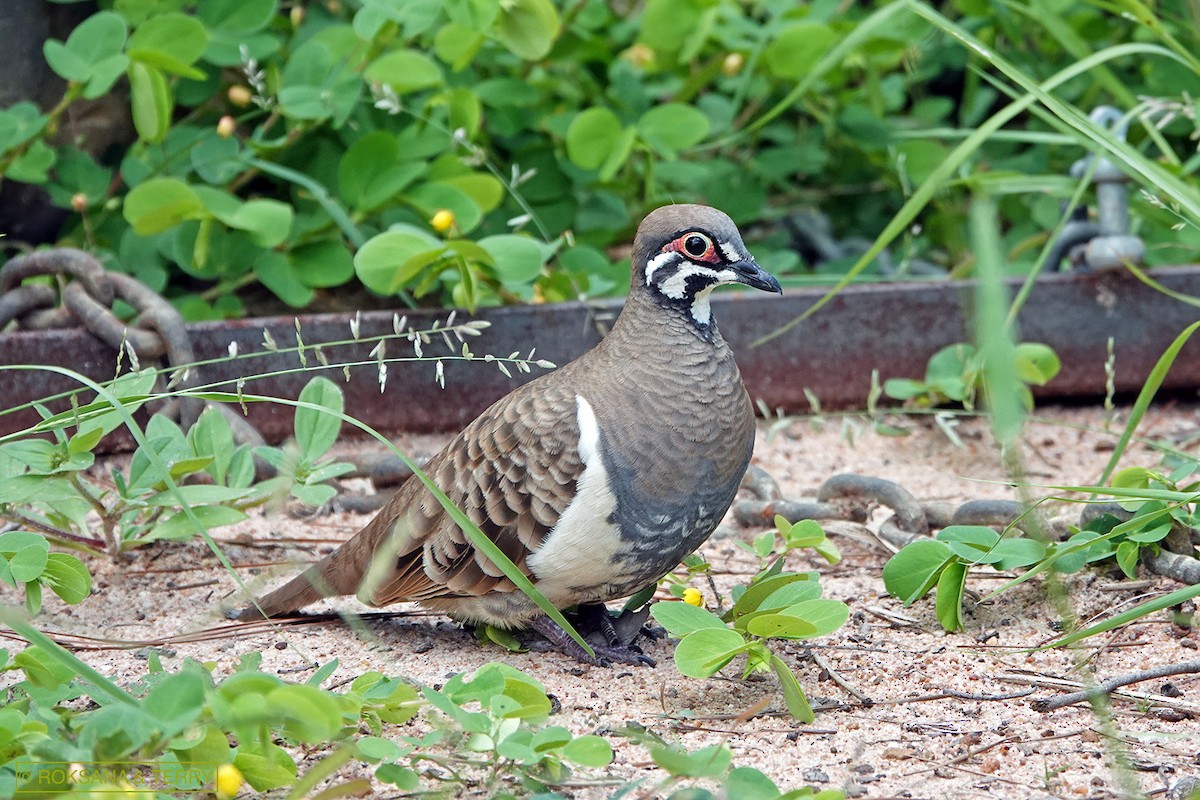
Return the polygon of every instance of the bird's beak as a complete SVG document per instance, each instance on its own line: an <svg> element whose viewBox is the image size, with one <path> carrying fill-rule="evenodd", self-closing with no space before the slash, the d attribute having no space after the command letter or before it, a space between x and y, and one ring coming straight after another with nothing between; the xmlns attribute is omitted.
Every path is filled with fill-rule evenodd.
<svg viewBox="0 0 1200 800"><path fill-rule="evenodd" d="M778 280L769 273L764 270L750 257L727 265L727 268L735 273L737 282L741 283L760 290L782 294L782 289Z"/></svg>

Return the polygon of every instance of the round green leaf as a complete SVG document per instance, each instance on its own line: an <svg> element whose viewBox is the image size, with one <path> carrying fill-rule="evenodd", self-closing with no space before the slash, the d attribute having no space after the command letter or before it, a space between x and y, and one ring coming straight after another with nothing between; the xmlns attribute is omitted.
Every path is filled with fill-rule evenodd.
<svg viewBox="0 0 1200 800"><path fill-rule="evenodd" d="M317 688L304 685L284 685L273 690L266 698L270 711L283 721L285 735L307 744L324 744L330 742L341 726L342 718L337 704L333 697Z"/></svg>
<svg viewBox="0 0 1200 800"><path fill-rule="evenodd" d="M201 79L205 74L191 67L203 54L208 44L208 34L203 24L193 16L177 12L156 15L139 24L129 39L127 53L136 62L143 62L157 66L167 71L194 79Z"/></svg>
<svg viewBox="0 0 1200 800"><path fill-rule="evenodd" d="M765 49L764 57L768 69L778 77L798 80L804 77L837 40L837 34L826 24L813 21L804 21L791 24L782 30Z"/></svg>
<svg viewBox="0 0 1200 800"><path fill-rule="evenodd" d="M483 238L477 243L492 256L494 269L502 283L515 285L529 283L540 275L543 262L542 250L536 241L528 237L512 234L501 234Z"/></svg>
<svg viewBox="0 0 1200 800"><path fill-rule="evenodd" d="M254 272L261 283L280 299L294 308L303 308L312 301L314 293L311 287L304 282L292 262L286 255L276 252L266 252L253 261Z"/></svg>
<svg viewBox="0 0 1200 800"><path fill-rule="evenodd" d="M203 218L206 214L204 205L195 191L179 178L152 178L134 187L125 198L123 214L138 235L149 236L161 233L186 220Z"/></svg>
<svg viewBox="0 0 1200 800"><path fill-rule="evenodd" d="M782 613L770 613L755 616L746 626L746 632L750 635L766 638L775 638L796 639L809 638L815 635L817 630L816 626L802 618Z"/></svg>
<svg viewBox="0 0 1200 800"><path fill-rule="evenodd" d="M934 540L922 539L909 544L896 553L884 566L883 575L885 586L890 594L900 599L907 605L924 596L933 586L942 570L955 556L945 543Z"/></svg>
<svg viewBox="0 0 1200 800"><path fill-rule="evenodd" d="M667 103L650 109L642 116L637 125L639 136L652 148L664 155L672 157L680 150L690 147L702 141L709 132L710 126L708 118L700 111L690 106L678 103Z"/></svg>
<svg viewBox="0 0 1200 800"><path fill-rule="evenodd" d="M18 582L26 582L33 581L40 577L48 562L48 546L44 539L39 543L31 544L15 552L9 559L10 572L14 580Z"/></svg>
<svg viewBox="0 0 1200 800"><path fill-rule="evenodd" d="M840 628L847 621L849 614L849 610L846 604L836 600L826 599L810 599L792 605L780 612L782 615L799 617L812 625L816 629L811 633L805 634L796 638L813 638L826 635Z"/></svg>
<svg viewBox="0 0 1200 800"><path fill-rule="evenodd" d="M342 285L354 276L354 266L353 259L348 249L339 241L323 241L293 249L288 255L297 276L307 287L324 288Z"/></svg>
<svg viewBox="0 0 1200 800"><path fill-rule="evenodd" d="M344 411L344 400L341 390L328 378L316 377L309 382L300 393L299 401L316 405L335 413L327 413L306 407L297 407L294 424L297 441L300 446L302 456L309 461L313 461L325 453L336 441L342 422L337 415Z"/></svg>
<svg viewBox="0 0 1200 800"><path fill-rule="evenodd" d="M495 29L496 36L508 50L524 60L531 61L543 58L549 51L560 30L561 25L558 13L551 0L511 0L500 4L501 14Z"/></svg>
<svg viewBox="0 0 1200 800"><path fill-rule="evenodd" d="M746 642L740 634L727 628L706 628L686 635L677 646L673 657L680 673L689 677L704 678L709 677L719 671L741 652Z"/></svg>
<svg viewBox="0 0 1200 800"><path fill-rule="evenodd" d="M92 579L85 565L78 559L71 555L63 553L49 553L43 575L43 581L67 604L76 604L87 598L90 594L92 586Z"/></svg>
<svg viewBox="0 0 1200 800"><path fill-rule="evenodd" d="M597 768L606 766L613 761L613 753L612 748L608 741L601 736L593 735L585 735L576 738L567 743L561 750L561 754L564 759L583 766Z"/></svg>
<svg viewBox="0 0 1200 800"><path fill-rule="evenodd" d="M1016 346L1017 371L1018 377L1024 382L1040 386L1046 384L1058 374L1061 368L1061 362L1054 350L1047 345L1039 343L1023 343Z"/></svg>
<svg viewBox="0 0 1200 800"><path fill-rule="evenodd" d="M588 109L580 113L571 121L566 134L566 145L568 157L579 167L590 170L600 168L620 142L623 133L620 121L614 112L606 108L599 107Z"/></svg>
<svg viewBox="0 0 1200 800"><path fill-rule="evenodd" d="M443 80L441 68L433 60L421 53L410 50L396 50L382 56L371 63L364 72L364 76L371 81L387 84L396 94L400 95L440 85Z"/></svg>
<svg viewBox="0 0 1200 800"><path fill-rule="evenodd" d="M397 759L403 754L400 746L390 740L375 736L366 736L355 740L355 747L359 756L373 763L386 759Z"/></svg>
<svg viewBox="0 0 1200 800"><path fill-rule="evenodd" d="M682 602L657 602L650 608L651 616L673 636L682 637L699 630L708 628L722 629L726 627L719 617L704 609Z"/></svg>
<svg viewBox="0 0 1200 800"><path fill-rule="evenodd" d="M999 534L990 528L983 526L951 525L938 532L936 539L945 543L955 555L968 562L990 564L999 560L1000 556L992 551L999 540Z"/></svg>
<svg viewBox="0 0 1200 800"><path fill-rule="evenodd" d="M402 229L389 230L370 239L360 248L354 258L354 269L360 280L369 288L381 294L393 294L405 285L423 269L438 260L445 251L445 247L434 238L417 229L406 226Z"/></svg>
<svg viewBox="0 0 1200 800"><path fill-rule="evenodd" d="M230 220L223 220L231 227L248 232L254 244L266 248L274 247L285 241L290 233L294 214L293 206L280 201L263 198L255 198L242 203Z"/></svg>

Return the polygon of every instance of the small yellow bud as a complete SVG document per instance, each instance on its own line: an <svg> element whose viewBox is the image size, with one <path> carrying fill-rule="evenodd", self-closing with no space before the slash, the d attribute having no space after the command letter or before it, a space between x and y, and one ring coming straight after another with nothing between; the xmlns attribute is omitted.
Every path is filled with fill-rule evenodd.
<svg viewBox="0 0 1200 800"><path fill-rule="evenodd" d="M741 53L731 52L723 59L721 70L725 76L733 76L740 72L745 62L745 58Z"/></svg>
<svg viewBox="0 0 1200 800"><path fill-rule="evenodd" d="M81 192L73 194L70 201L71 206L74 211L81 213L86 210L88 203L88 199L87 195Z"/></svg>
<svg viewBox="0 0 1200 800"><path fill-rule="evenodd" d="M294 28L298 28L304 21L306 13L306 9L304 5L298 4L293 6L290 11L290 22Z"/></svg>
<svg viewBox="0 0 1200 800"><path fill-rule="evenodd" d="M702 607L704 603L703 596L699 589L689 587L684 589L682 598L684 603L697 607Z"/></svg>
<svg viewBox="0 0 1200 800"><path fill-rule="evenodd" d="M216 783L217 795L222 798L232 798L237 794L244 782L244 777L238 768L232 764L222 764L217 768Z"/></svg>
<svg viewBox="0 0 1200 800"><path fill-rule="evenodd" d="M456 222L454 213L447 209L439 209L432 217L430 221L431 226L438 232L443 233L451 229Z"/></svg>
<svg viewBox="0 0 1200 800"><path fill-rule="evenodd" d="M248 107L252 101L253 95L251 91L248 87L239 84L231 86L227 92L227 97L232 104L238 107Z"/></svg>
<svg viewBox="0 0 1200 800"><path fill-rule="evenodd" d="M650 47L643 43L638 42L632 45L621 54L621 57L638 67L645 68L651 65L655 59L655 53Z"/></svg>
<svg viewBox="0 0 1200 800"><path fill-rule="evenodd" d="M234 134L236 130L236 122L232 116L226 115L221 117L217 124L216 131L221 138L228 138Z"/></svg>

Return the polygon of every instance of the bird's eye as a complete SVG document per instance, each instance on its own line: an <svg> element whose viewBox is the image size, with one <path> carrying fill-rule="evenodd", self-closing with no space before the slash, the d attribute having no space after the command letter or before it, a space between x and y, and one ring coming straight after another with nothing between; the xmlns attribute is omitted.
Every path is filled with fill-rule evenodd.
<svg viewBox="0 0 1200 800"><path fill-rule="evenodd" d="M702 257L708 252L712 245L708 237L701 234L694 233L687 236L683 244L684 251L690 256L696 258Z"/></svg>

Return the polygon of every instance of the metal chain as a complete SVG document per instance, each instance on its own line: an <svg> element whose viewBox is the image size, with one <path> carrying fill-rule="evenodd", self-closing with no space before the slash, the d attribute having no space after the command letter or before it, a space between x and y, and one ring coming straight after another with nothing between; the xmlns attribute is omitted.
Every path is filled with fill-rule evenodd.
<svg viewBox="0 0 1200 800"><path fill-rule="evenodd" d="M15 257L0 269L0 332L14 323L18 329L35 330L80 326L117 351L131 352L139 363L163 360L171 377L168 386L185 390L200 384L195 354L183 318L170 302L138 280L124 273L107 270L93 255L71 247L39 251ZM195 398L173 398L155 413L165 414L178 421L185 430L193 424L207 404ZM210 404L224 414L230 423L237 441L254 445L264 444L263 438L246 419L222 404ZM138 312L132 324L121 320L111 311L116 298L125 301ZM53 287L43 284L21 285L24 280L38 276L55 276L61 287L61 305L56 305L58 294Z"/></svg>

